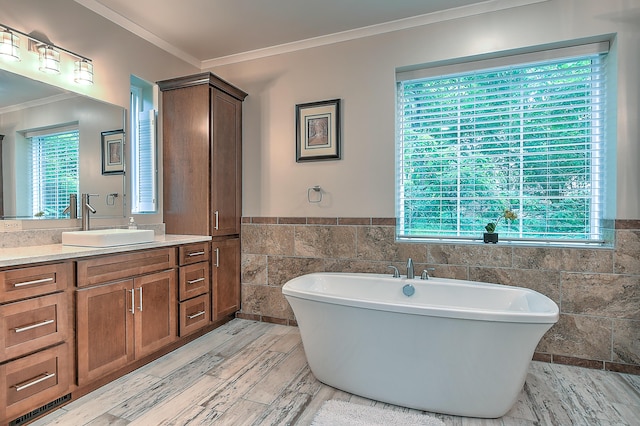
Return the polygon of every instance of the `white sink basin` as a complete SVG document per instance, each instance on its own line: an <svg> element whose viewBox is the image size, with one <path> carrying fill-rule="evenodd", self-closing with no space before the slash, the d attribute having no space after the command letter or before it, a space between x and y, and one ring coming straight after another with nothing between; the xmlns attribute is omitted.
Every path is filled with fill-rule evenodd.
<svg viewBox="0 0 640 426"><path fill-rule="evenodd" d="M92 247L109 247L133 244L147 243L154 241L154 230L128 229L96 229L98 230L80 231L74 231L62 232L62 244L66 245Z"/></svg>

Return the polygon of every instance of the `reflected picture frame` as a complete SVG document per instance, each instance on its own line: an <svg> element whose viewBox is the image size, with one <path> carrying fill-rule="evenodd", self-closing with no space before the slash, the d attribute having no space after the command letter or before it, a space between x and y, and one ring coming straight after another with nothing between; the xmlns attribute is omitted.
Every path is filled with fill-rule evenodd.
<svg viewBox="0 0 640 426"><path fill-rule="evenodd" d="M117 174L124 174L124 131L120 129L118 130L114 130L101 132L102 154L102 175Z"/></svg>
<svg viewBox="0 0 640 426"><path fill-rule="evenodd" d="M296 162L301 162L331 160L341 160L341 134L340 111L341 99L328 100L306 103L296 105Z"/></svg>

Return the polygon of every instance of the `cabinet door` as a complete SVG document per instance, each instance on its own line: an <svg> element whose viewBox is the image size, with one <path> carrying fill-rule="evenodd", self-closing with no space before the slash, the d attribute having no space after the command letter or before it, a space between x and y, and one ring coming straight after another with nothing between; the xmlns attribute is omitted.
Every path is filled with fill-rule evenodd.
<svg viewBox="0 0 640 426"><path fill-rule="evenodd" d="M217 89L211 89L211 111L212 117L211 122L212 130L211 159L212 163L211 174L211 210L213 211L211 228L213 236L235 235L240 233L241 211L241 164L242 154L241 150L242 108L242 102L235 98Z"/></svg>
<svg viewBox="0 0 640 426"><path fill-rule="evenodd" d="M126 280L100 286L77 290L77 314L78 384L82 385L105 374L111 372L133 360L134 354L133 316L131 310L135 301L132 297L133 284L132 280Z"/></svg>
<svg viewBox="0 0 640 426"><path fill-rule="evenodd" d="M210 136L207 130L210 116L209 105L209 86L204 84L162 92L163 154L163 212L166 232L176 234L189 234L210 235L210 188L209 184L210 168Z"/></svg>
<svg viewBox="0 0 640 426"><path fill-rule="evenodd" d="M213 242L213 255L212 266L213 288L212 294L213 320L217 320L235 312L240 309L240 238L232 238Z"/></svg>
<svg viewBox="0 0 640 426"><path fill-rule="evenodd" d="M161 348L177 339L177 303L176 284L177 280L175 269L135 278L134 281L135 311L134 319L135 323L135 357L139 358Z"/></svg>

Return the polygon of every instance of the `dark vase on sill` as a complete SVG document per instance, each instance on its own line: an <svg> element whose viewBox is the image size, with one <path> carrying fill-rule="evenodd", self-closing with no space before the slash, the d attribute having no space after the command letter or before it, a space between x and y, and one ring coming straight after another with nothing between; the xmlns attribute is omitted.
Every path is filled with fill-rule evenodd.
<svg viewBox="0 0 640 426"><path fill-rule="evenodd" d="M489 233L485 232L484 235L484 243L491 243L496 244L498 241L498 233Z"/></svg>

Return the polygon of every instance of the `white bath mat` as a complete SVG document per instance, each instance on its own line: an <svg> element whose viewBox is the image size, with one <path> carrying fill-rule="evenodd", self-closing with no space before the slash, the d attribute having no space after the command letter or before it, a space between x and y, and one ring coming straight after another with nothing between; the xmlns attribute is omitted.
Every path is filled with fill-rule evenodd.
<svg viewBox="0 0 640 426"><path fill-rule="evenodd" d="M394 425L411 426L444 426L443 422L433 417L426 415L396 411L374 406L368 406L337 400L329 400L324 403L314 418L311 426L390 426Z"/></svg>

